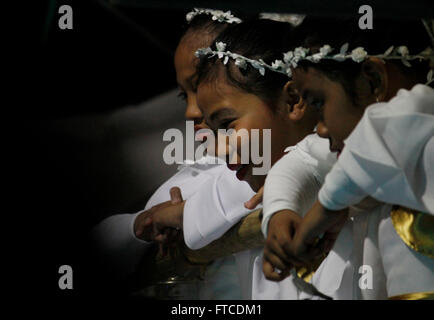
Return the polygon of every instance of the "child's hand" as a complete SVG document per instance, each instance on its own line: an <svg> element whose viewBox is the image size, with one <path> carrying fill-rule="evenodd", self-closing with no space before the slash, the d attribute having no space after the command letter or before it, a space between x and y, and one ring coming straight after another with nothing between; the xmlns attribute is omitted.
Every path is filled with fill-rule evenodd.
<svg viewBox="0 0 434 320"><path fill-rule="evenodd" d="M177 230L182 229L183 223L183 212L185 201L175 204L171 204L168 206L161 207L154 211L152 218L153 232L153 237L155 241L160 242L167 242L167 237L165 231L168 228L176 229Z"/></svg>
<svg viewBox="0 0 434 320"><path fill-rule="evenodd" d="M264 186L262 186L254 196L249 200L244 203L245 208L252 210L254 209L262 202L263 198Z"/></svg>
<svg viewBox="0 0 434 320"><path fill-rule="evenodd" d="M185 203L182 198L181 190L177 187L170 188L170 194L171 198L170 205L166 206L163 206L155 211L152 218L153 222L153 236L155 241L162 243L166 243L172 239L176 238L176 234L180 233L176 230L182 229L183 225L183 211Z"/></svg>
<svg viewBox="0 0 434 320"><path fill-rule="evenodd" d="M153 239L152 235L153 227L153 216L154 212L155 212L161 208L169 206L172 202L168 201L167 202L161 203L151 208L140 213L136 218L134 224L134 232L137 238L147 241L152 241Z"/></svg>
<svg viewBox="0 0 434 320"><path fill-rule="evenodd" d="M319 256L325 253L326 254L331 250L342 228L347 220L348 214L348 209L336 211L332 211L325 208L317 201L312 208L303 219L297 230L291 247L289 251L292 256L306 263L313 261ZM323 233L323 236L320 240L319 238Z"/></svg>
<svg viewBox="0 0 434 320"><path fill-rule="evenodd" d="M182 227L183 209L184 203L182 199L181 190L177 187L172 187L170 191L171 200L159 204L139 214L136 218L134 226L135 235L139 238L147 241L151 241L155 240L161 242L166 242L169 240L177 237L179 233L176 229L181 229Z"/></svg>
<svg viewBox="0 0 434 320"><path fill-rule="evenodd" d="M291 256L291 246L296 230L301 222L302 218L298 216L295 212L288 210L283 210L273 215L270 220L268 226L267 238L264 246L263 265L263 271L266 278L273 281L280 281L287 277L291 268L300 265L301 262ZM277 268L281 272L276 272Z"/></svg>

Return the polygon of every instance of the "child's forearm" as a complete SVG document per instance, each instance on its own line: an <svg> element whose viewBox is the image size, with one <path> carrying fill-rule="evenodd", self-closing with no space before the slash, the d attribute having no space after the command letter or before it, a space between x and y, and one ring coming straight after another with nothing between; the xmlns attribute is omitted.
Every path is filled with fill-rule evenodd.
<svg viewBox="0 0 434 320"><path fill-rule="evenodd" d="M294 255L309 259L322 253L323 250L329 249L330 241L334 242L341 228L347 217L347 210L332 211L323 207L319 201L317 201L312 208L303 219L296 233L294 244ZM323 244L321 247L316 243L321 235Z"/></svg>

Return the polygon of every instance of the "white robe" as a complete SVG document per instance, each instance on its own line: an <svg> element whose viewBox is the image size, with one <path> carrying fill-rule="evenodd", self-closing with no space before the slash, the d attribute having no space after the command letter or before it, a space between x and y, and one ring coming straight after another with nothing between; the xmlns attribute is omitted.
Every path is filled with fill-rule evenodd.
<svg viewBox="0 0 434 320"><path fill-rule="evenodd" d="M177 173L157 189L146 205L145 210L162 202L170 200L169 190L175 186L180 187L184 200L187 200L184 209L184 238L187 245L193 249L198 249L218 238L250 211L243 207L243 202L248 200L255 194L247 183L238 180L233 172L228 169L225 164L213 164L215 159L205 157L193 164L182 165ZM92 234L98 254L114 269L114 276L124 276L134 272L140 260L151 243L135 238L134 231L134 221L139 212L134 214L125 214L115 215L105 219L93 229ZM250 296L250 290L245 284L245 266L241 270L233 255L215 261L208 269L199 293L201 299L235 299L246 298Z"/></svg>
<svg viewBox="0 0 434 320"><path fill-rule="evenodd" d="M378 103L367 108L360 122L345 142L345 147L334 167L327 176L324 184L319 193L319 200L327 209L336 210L350 206L351 221L353 227L346 226L339 236L333 251L344 241L339 238L353 239L352 249L338 256L329 255L312 279L315 286L326 293L330 293L328 279L320 274L336 275L336 270L342 270L341 285L333 294L335 298L358 299L384 299L388 297L415 292L434 291L434 260L407 247L395 231L390 216L391 204L397 204L432 214L434 209L434 90L424 85L416 85L411 91L400 89L397 96L387 103ZM372 271L373 283L372 289L359 283L366 267ZM351 294L341 294L351 288ZM369 200L368 196L382 202ZM353 229L352 235L346 228Z"/></svg>
<svg viewBox="0 0 434 320"><path fill-rule="evenodd" d="M345 142L345 146L337 163L326 178L326 182L319 194L320 201L326 207L332 210L337 210L358 203L368 195L382 202L401 205L427 213L434 214L434 89L424 85L417 85L411 90L400 89L396 96L387 103L377 103L367 108L362 119Z"/></svg>
<svg viewBox="0 0 434 320"><path fill-rule="evenodd" d="M317 198L318 192L324 181L325 176L332 167L336 160L336 156L329 151L329 143L327 139L320 138L317 134L311 134L296 145L285 149L288 153L273 165L267 176L264 189L263 209L262 232L267 238L268 223L273 214L281 210L290 210L297 213L302 217L310 209ZM299 299L300 293L294 284L291 276L279 282L268 281L263 274L262 269L262 254L255 259L253 285L253 299L279 299L292 300Z"/></svg>

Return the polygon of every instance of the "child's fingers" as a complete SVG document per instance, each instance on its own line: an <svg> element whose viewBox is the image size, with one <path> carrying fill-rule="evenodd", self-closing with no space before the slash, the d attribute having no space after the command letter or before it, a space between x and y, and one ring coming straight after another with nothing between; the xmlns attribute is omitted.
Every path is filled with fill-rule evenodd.
<svg viewBox="0 0 434 320"><path fill-rule="evenodd" d="M270 250L270 248L265 247L264 250L264 257L269 261L272 266L281 270L284 270L292 266L291 265L288 261L285 261L272 250Z"/></svg>
<svg viewBox="0 0 434 320"><path fill-rule="evenodd" d="M135 233L136 237L140 238L143 235L144 231L144 226L142 224L138 224L137 228Z"/></svg>
<svg viewBox="0 0 434 320"><path fill-rule="evenodd" d="M152 225L152 218L151 216L147 216L144 220L143 225L142 224L141 227L143 226L143 228L144 228L148 227Z"/></svg>
<svg viewBox="0 0 434 320"><path fill-rule="evenodd" d="M263 272L266 278L267 279L271 281L281 281L287 277L289 273L289 271L287 271L277 272L276 268L264 257L263 262Z"/></svg>
<svg viewBox="0 0 434 320"><path fill-rule="evenodd" d="M273 239L267 239L266 242L264 250L265 252L265 249L270 252L277 256L288 265L292 264L292 257L285 252L282 247L278 242L277 240Z"/></svg>
<svg viewBox="0 0 434 320"><path fill-rule="evenodd" d="M170 190L171 203L174 204L181 203L183 200L180 188L178 187L172 187Z"/></svg>
<svg viewBox="0 0 434 320"><path fill-rule="evenodd" d="M245 208L251 210L255 209L257 205L258 205L262 202L263 198L263 188L262 186L259 190L251 199L244 203Z"/></svg>
<svg viewBox="0 0 434 320"><path fill-rule="evenodd" d="M154 236L154 241L161 243L163 243L167 242L167 235L163 233L159 233Z"/></svg>

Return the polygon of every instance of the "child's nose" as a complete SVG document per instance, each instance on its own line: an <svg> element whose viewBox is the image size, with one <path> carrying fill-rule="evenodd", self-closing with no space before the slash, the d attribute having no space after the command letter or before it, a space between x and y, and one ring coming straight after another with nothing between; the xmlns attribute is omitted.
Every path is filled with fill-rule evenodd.
<svg viewBox="0 0 434 320"><path fill-rule="evenodd" d="M192 97L190 99L190 96L187 102L187 106L185 112L185 118L188 120L193 120L195 124L197 124L201 123L203 119L203 115L196 102L196 99Z"/></svg>

